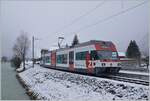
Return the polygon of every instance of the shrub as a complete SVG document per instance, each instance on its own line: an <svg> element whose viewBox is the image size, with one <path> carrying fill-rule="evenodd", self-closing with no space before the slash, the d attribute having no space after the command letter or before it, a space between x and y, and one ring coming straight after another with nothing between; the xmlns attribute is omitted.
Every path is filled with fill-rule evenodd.
<svg viewBox="0 0 150 101"><path fill-rule="evenodd" d="M21 60L19 57L16 56L12 58L11 63L13 67L18 68L20 67L22 61Z"/></svg>

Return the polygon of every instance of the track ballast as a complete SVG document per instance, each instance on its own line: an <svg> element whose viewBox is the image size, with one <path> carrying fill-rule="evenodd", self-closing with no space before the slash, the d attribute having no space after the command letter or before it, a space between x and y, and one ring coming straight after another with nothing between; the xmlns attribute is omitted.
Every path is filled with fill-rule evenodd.
<svg viewBox="0 0 150 101"><path fill-rule="evenodd" d="M112 74L108 74L98 75L89 74L74 72L65 70L61 70L56 68L47 67L43 66L41 66L47 68L61 71L66 72L79 74L89 76L99 77L104 78L115 80L120 81L132 83L139 84L147 86L149 86L149 81L138 79L126 77L117 76Z"/></svg>

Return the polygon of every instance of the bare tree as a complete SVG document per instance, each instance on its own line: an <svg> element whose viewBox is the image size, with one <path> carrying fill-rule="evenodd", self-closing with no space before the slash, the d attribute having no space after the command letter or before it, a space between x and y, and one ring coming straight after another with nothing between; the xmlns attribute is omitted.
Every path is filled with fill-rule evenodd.
<svg viewBox="0 0 150 101"><path fill-rule="evenodd" d="M25 60L27 53L27 52L29 48L30 42L26 32L24 32L22 31L20 36L17 37L16 42L13 48L14 54L15 56L20 58L23 63L23 72L25 69Z"/></svg>

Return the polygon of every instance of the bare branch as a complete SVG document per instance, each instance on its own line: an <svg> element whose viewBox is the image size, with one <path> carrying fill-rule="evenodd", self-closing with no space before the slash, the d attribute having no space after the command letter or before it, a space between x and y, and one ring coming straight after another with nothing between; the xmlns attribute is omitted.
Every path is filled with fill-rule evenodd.
<svg viewBox="0 0 150 101"><path fill-rule="evenodd" d="M30 45L30 41L28 37L26 32L21 31L21 35L16 39L16 42L13 48L14 55L20 58L25 65L25 58Z"/></svg>

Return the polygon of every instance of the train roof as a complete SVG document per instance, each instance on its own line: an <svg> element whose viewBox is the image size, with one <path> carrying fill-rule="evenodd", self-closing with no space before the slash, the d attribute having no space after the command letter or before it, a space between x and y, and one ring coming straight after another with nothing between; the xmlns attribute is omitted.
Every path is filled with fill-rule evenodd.
<svg viewBox="0 0 150 101"><path fill-rule="evenodd" d="M80 47L91 45L99 43L97 44L112 44L112 42L110 41L105 41L95 40L91 40L86 42L80 43L74 46L70 46L66 48L55 49L57 50L54 51L61 51L70 49Z"/></svg>

